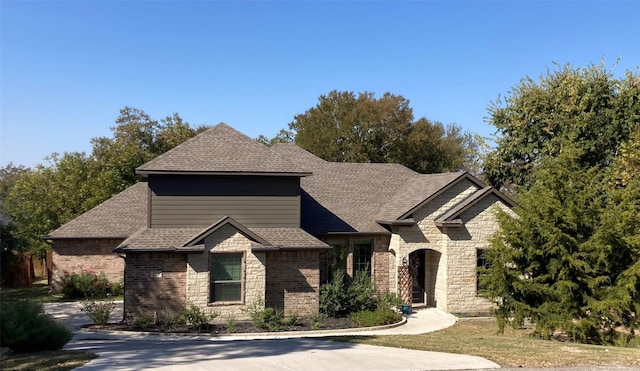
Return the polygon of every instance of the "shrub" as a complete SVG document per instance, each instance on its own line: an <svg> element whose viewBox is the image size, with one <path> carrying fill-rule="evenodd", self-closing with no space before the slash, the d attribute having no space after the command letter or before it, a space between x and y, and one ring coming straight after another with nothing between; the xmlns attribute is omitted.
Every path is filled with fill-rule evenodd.
<svg viewBox="0 0 640 371"><path fill-rule="evenodd" d="M406 304L396 293L386 292L385 293L378 295L377 302L377 309L389 309L401 311L402 306Z"/></svg>
<svg viewBox="0 0 640 371"><path fill-rule="evenodd" d="M123 294L123 286L119 283L110 283L103 273L98 274L91 270L84 270L79 273L69 273L65 272L63 279L63 285L62 292L66 298L103 298L109 296L119 296Z"/></svg>
<svg viewBox="0 0 640 371"><path fill-rule="evenodd" d="M388 309L379 309L374 311L361 311L354 313L352 313L350 317L354 322L360 326L365 327L379 326L389 324L397 323L402 319L402 315L395 311Z"/></svg>
<svg viewBox="0 0 640 371"><path fill-rule="evenodd" d="M292 314L284 320L284 325L287 327L291 328L297 326L299 323L299 318L294 314Z"/></svg>
<svg viewBox="0 0 640 371"><path fill-rule="evenodd" d="M184 317L179 313L169 309L165 307L158 315L158 319L159 323L165 326L167 330L172 330L184 323Z"/></svg>
<svg viewBox="0 0 640 371"><path fill-rule="evenodd" d="M154 322L154 318L152 315L144 313L137 313L133 318L133 324L142 329L146 329L150 327Z"/></svg>
<svg viewBox="0 0 640 371"><path fill-rule="evenodd" d="M236 324L236 320L234 317L230 316L227 320L227 332L230 333L234 333L237 331Z"/></svg>
<svg viewBox="0 0 640 371"><path fill-rule="evenodd" d="M362 311L371 311L377 309L377 293L372 278L365 272L361 271L356 273L353 282L347 289L346 297L347 301L345 304L348 313L352 313Z"/></svg>
<svg viewBox="0 0 640 371"><path fill-rule="evenodd" d="M320 290L320 311L326 315L332 317L342 317L354 312L366 310L375 310L378 305L378 301L375 286L369 275L364 272L357 272L351 285L345 284L345 274L343 270L336 270L333 274L332 281L322 286Z"/></svg>
<svg viewBox="0 0 640 371"><path fill-rule="evenodd" d="M210 321L217 317L217 314L206 314L201 308L194 305L190 305L185 311L183 315L184 322L185 322L197 331L201 331L203 329L208 327Z"/></svg>
<svg viewBox="0 0 640 371"><path fill-rule="evenodd" d="M320 291L320 302L319 304L320 312L331 317L335 317L347 314L347 299L346 295L345 272L342 270L336 270L333 274L331 282L321 286Z"/></svg>
<svg viewBox="0 0 640 371"><path fill-rule="evenodd" d="M106 325L115 307L115 305L112 300L109 298L105 300L97 300L93 299L89 300L85 300L81 305L81 311L86 312L87 314L92 320L94 324L102 326Z"/></svg>
<svg viewBox="0 0 640 371"><path fill-rule="evenodd" d="M0 346L9 348L17 352L32 352L48 350L60 350L74 336L70 329L51 318L44 311L43 303L28 301L16 301L14 302L3 302L0 308Z"/></svg>
<svg viewBox="0 0 640 371"><path fill-rule="evenodd" d="M318 312L312 314L310 318L311 322L311 326L313 330L319 330L323 328L324 328L324 323L322 322L325 317L324 315Z"/></svg>

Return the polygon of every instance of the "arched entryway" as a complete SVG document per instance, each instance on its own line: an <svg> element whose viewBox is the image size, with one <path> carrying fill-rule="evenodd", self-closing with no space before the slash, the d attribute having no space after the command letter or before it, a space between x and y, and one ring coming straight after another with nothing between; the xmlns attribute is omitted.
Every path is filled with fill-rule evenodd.
<svg viewBox="0 0 640 371"><path fill-rule="evenodd" d="M413 284L412 293L412 304L415 306L436 306L437 302L435 294L437 274L441 254L435 250L425 249L420 249L409 254L408 263L412 277Z"/></svg>

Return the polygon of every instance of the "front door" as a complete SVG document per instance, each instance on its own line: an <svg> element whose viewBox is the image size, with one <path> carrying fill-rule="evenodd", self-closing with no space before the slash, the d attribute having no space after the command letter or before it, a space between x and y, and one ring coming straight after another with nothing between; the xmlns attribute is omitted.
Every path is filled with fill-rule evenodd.
<svg viewBox="0 0 640 371"><path fill-rule="evenodd" d="M413 279L412 302L414 304L425 304L426 295L425 292L425 250L419 250L410 254L409 259L409 264L411 271Z"/></svg>

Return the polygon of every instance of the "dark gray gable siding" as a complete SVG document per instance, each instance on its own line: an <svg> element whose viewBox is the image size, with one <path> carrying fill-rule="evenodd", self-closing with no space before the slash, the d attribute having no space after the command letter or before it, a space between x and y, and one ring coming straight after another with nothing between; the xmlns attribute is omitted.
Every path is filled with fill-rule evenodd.
<svg viewBox="0 0 640 371"><path fill-rule="evenodd" d="M150 228L206 227L226 216L232 217L240 223L248 227L268 228L277 227L296 228L300 227L300 196L299 177L238 176L186 176L150 176L149 185L151 190L150 199Z"/></svg>
<svg viewBox="0 0 640 371"><path fill-rule="evenodd" d="M284 227L295 228L299 227L300 215L300 196L291 197L269 196L158 196L152 194L151 228L199 227L203 228L228 215L247 227Z"/></svg>

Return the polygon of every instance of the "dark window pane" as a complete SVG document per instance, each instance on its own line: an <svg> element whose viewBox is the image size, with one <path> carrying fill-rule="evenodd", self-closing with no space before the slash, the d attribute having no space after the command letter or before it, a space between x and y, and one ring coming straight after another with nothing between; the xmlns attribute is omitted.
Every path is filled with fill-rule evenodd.
<svg viewBox="0 0 640 371"><path fill-rule="evenodd" d="M242 289L241 285L242 275L242 254L232 253L233 254L219 253L210 254L210 301L240 301L242 296Z"/></svg>
<svg viewBox="0 0 640 371"><path fill-rule="evenodd" d="M354 268L354 273L363 272L370 275L371 274L372 252L372 240L364 240L362 241L355 241L354 246L354 262L353 260Z"/></svg>

